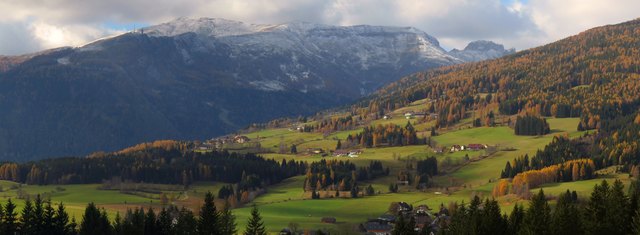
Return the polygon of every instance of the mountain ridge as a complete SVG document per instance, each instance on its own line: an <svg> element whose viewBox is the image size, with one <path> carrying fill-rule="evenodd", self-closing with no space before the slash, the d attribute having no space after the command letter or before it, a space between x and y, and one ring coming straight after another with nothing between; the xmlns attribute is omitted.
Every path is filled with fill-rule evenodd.
<svg viewBox="0 0 640 235"><path fill-rule="evenodd" d="M51 156L80 155L96 151L111 151L138 143L161 139L204 139L234 131L251 123L265 121L284 116L306 115L329 108L347 104L404 75L430 68L453 64L456 60L440 47L436 39L414 28L366 26L322 26L306 23L295 23L277 27L270 26L268 32L248 33L227 27L217 37L204 33L170 31L167 35L155 35L153 26L137 31L97 40L77 48L63 48L40 54L15 64L0 74L0 109L9 111L0 114L0 149L4 150L0 159L15 160L27 160ZM200 26L203 32L213 32L206 23ZM241 25L245 23L223 21L224 25ZM197 21L192 19L180 19L179 23Z"/></svg>

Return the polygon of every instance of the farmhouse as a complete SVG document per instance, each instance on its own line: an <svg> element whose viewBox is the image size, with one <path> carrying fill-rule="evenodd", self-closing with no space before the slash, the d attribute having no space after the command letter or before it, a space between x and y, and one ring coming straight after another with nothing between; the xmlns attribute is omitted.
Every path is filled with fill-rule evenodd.
<svg viewBox="0 0 640 235"><path fill-rule="evenodd" d="M336 218L334 217L323 217L321 220L322 224L323 223L335 224L336 222Z"/></svg>
<svg viewBox="0 0 640 235"><path fill-rule="evenodd" d="M333 151L332 156L337 157L347 157L345 156L352 157L358 157L358 155L362 153L362 151L358 149L356 150L337 150Z"/></svg>
<svg viewBox="0 0 640 235"><path fill-rule="evenodd" d="M307 151L308 154L320 154L324 153L324 150L320 148L308 148Z"/></svg>
<svg viewBox="0 0 640 235"><path fill-rule="evenodd" d="M387 223L391 223L391 224L395 223L396 219L396 216L389 214L382 214L384 215L380 215L376 220L377 221Z"/></svg>
<svg viewBox="0 0 640 235"><path fill-rule="evenodd" d="M413 112L406 112L408 113L404 113L406 114L404 115L406 119L412 119L413 117Z"/></svg>
<svg viewBox="0 0 640 235"><path fill-rule="evenodd" d="M337 157L341 157L348 156L349 154L349 150L335 150L332 154L332 156Z"/></svg>
<svg viewBox="0 0 640 235"><path fill-rule="evenodd" d="M249 140L251 139L246 136L235 135L233 139L235 143L245 143L251 141Z"/></svg>
<svg viewBox="0 0 640 235"><path fill-rule="evenodd" d="M480 150L488 148L487 147L487 145L479 144L468 144L467 148L470 150L476 151Z"/></svg>
<svg viewBox="0 0 640 235"><path fill-rule="evenodd" d="M465 146L457 145L452 145L450 151L450 152L454 152L463 151L465 150Z"/></svg>
<svg viewBox="0 0 640 235"><path fill-rule="evenodd" d="M370 222L366 222L363 226L363 230L367 233L365 234L385 235L391 235L391 232L393 228L393 226L389 224L376 221L368 221Z"/></svg>

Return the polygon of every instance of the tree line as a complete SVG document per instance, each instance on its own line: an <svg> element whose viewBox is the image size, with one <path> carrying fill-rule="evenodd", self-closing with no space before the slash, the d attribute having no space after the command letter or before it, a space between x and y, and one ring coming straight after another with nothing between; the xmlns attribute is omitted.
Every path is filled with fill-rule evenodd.
<svg viewBox="0 0 640 235"><path fill-rule="evenodd" d="M321 160L310 164L305 175L306 175L303 187L305 191L318 191L322 190L341 191L353 191L357 186L358 181L370 180L381 176L385 176L389 174L389 168L384 168L380 161L371 161L369 166L359 167L349 161L335 160L327 160L323 159ZM357 195L358 190L356 190Z"/></svg>
<svg viewBox="0 0 640 235"><path fill-rule="evenodd" d="M544 135L550 133L550 129L549 125L546 120L546 119L539 117L528 115L523 116L518 116L515 123L514 130L516 135L530 135L528 136Z"/></svg>
<svg viewBox="0 0 640 235"><path fill-rule="evenodd" d="M528 154L520 157L517 157L513 160L506 163L504 168L501 173L501 178L511 178L520 173L531 170L539 170L546 167L563 163L566 161L582 158L588 156L585 150L587 144L580 140L572 140L565 136L554 136L551 142L541 150L538 150L534 156L530 158ZM594 164L594 171L600 168Z"/></svg>
<svg viewBox="0 0 640 235"><path fill-rule="evenodd" d="M15 205L10 198L5 205L0 205L0 234L49 235L164 235L194 235L198 234L219 235L232 235L237 233L236 219L228 206L220 210L215 207L213 195L209 192L205 195L204 202L197 215L185 208L179 209L173 206L163 208L157 214L151 207L146 211L142 208L129 209L122 218L118 212L112 222L104 209L100 209L93 203L89 203L86 207L80 225L76 222L75 218L70 218L62 202L55 207L49 200L45 201L38 195L33 201L28 198L19 216ZM266 231L260 214L254 205L244 235L266 235Z"/></svg>
<svg viewBox="0 0 640 235"><path fill-rule="evenodd" d="M343 117L334 117L326 118L317 122L317 124L313 125L308 124L303 126L299 131L304 132L313 132L330 133L338 131L351 130L357 126L359 121L362 121L362 117L358 116L357 117L350 115Z"/></svg>
<svg viewBox="0 0 640 235"><path fill-rule="evenodd" d="M341 145L342 148L354 146L360 146L368 148L386 146L401 146L422 144L426 144L426 138L419 138L415 129L408 121L404 127L390 123L385 125L380 124L376 126L365 127L362 132L355 135L356 136L349 134L346 139Z"/></svg>
<svg viewBox="0 0 640 235"><path fill-rule="evenodd" d="M621 181L617 180L611 185L604 179L601 184L595 186L588 200L579 200L575 191L571 192L568 190L558 196L555 210L551 208L542 189L532 197L527 208L517 204L509 215L501 213L498 203L492 199L488 199L483 202L476 196L469 204L453 205L450 211L451 215L451 223L440 234L570 234L638 234L640 230L640 214L638 208L638 190L630 190L627 195L624 191L624 186Z"/></svg>
<svg viewBox="0 0 640 235"><path fill-rule="evenodd" d="M594 170L595 166L594 162L590 159L575 159L556 165L549 166L538 170L531 170L520 173L513 177L511 191L508 191L508 181L506 180L501 180L494 188L492 195L496 197L505 195L509 193L516 194L526 198L528 197L530 188L534 188L543 184L558 182L570 182L574 181L592 179L596 177Z"/></svg>
<svg viewBox="0 0 640 235"><path fill-rule="evenodd" d="M58 158L22 163L5 163L0 166L0 179L30 184L76 184L99 183L116 177L124 181L170 184L182 184L186 186L195 181L216 181L230 183L241 183L242 188L260 187L264 185L272 184L293 176L304 174L306 170L306 163L291 160L279 162L271 159L266 159L254 154L230 153L226 151L219 152L199 153L172 148L164 148L154 147L115 153L103 154L99 156Z"/></svg>

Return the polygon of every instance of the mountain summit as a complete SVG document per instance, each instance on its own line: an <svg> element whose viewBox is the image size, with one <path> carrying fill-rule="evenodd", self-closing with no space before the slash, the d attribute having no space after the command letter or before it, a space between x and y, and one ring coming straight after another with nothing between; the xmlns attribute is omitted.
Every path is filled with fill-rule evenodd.
<svg viewBox="0 0 640 235"><path fill-rule="evenodd" d="M12 57L0 57L0 106L0 160L26 160L50 156L78 155L100 150L110 151L142 142L159 139L203 139L231 132L254 122L262 122L284 116L303 115L349 103L403 76L430 68L461 63L465 61L446 52L434 37L413 27L351 26L334 26L299 22L284 24L251 24L223 19L201 18L197 19L181 18L170 22L95 41L77 48L63 48L20 58Z"/></svg>
<svg viewBox="0 0 640 235"><path fill-rule="evenodd" d="M449 52L450 55L465 61L478 61L497 58L507 55L515 53L515 49L513 48L506 50L503 45L491 41L479 40L471 42L462 50L454 49Z"/></svg>

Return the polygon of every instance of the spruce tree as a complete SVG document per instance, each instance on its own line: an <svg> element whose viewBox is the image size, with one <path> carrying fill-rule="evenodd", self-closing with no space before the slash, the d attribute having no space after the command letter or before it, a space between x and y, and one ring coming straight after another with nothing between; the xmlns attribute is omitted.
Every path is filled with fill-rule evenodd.
<svg viewBox="0 0 640 235"><path fill-rule="evenodd" d="M630 233L632 229L630 225L631 223L631 217L627 216L630 214L628 210L630 206L629 199L624 192L624 185L620 180L616 179L612 185L610 195L607 201L608 206L607 209L607 218L604 220L609 226L610 231L612 231L612 234L626 234Z"/></svg>
<svg viewBox="0 0 640 235"><path fill-rule="evenodd" d="M451 221L448 227L450 234L471 234L471 230L469 224L469 212L463 201L463 203L459 206L456 206L455 213L453 213L451 217Z"/></svg>
<svg viewBox="0 0 640 235"><path fill-rule="evenodd" d="M32 227L35 235L36 234L40 234L45 232L44 210L44 206L43 201L39 194L35 198L34 203L34 207L32 217L33 215Z"/></svg>
<svg viewBox="0 0 640 235"><path fill-rule="evenodd" d="M123 221L121 216L119 212L116 212L115 219L114 217L112 228L113 226L113 234L116 235L124 235Z"/></svg>
<svg viewBox="0 0 640 235"><path fill-rule="evenodd" d="M198 234L196 229L198 224L193 213L189 210L185 208L182 208L179 213L179 215L177 219L177 222L174 228L177 234L184 235L194 235Z"/></svg>
<svg viewBox="0 0 640 235"><path fill-rule="evenodd" d="M57 209L55 212L53 226L53 230L54 230L56 234L72 234L73 230L75 229L70 227L69 220L69 216L65 210L64 204L61 201L58 205Z"/></svg>
<svg viewBox="0 0 640 235"><path fill-rule="evenodd" d="M158 234L161 235L168 235L172 234L172 220L171 216L168 211L164 208L159 212L158 218L156 226L158 230Z"/></svg>
<svg viewBox="0 0 640 235"><path fill-rule="evenodd" d="M407 229L406 228L407 224L403 215L401 214L403 213L398 213L396 222L392 232L392 235L405 235Z"/></svg>
<svg viewBox="0 0 640 235"><path fill-rule="evenodd" d="M43 230L40 230L44 233L53 233L55 230L55 210L51 204L50 200L47 200L47 201L44 206L43 221Z"/></svg>
<svg viewBox="0 0 640 235"><path fill-rule="evenodd" d="M4 225L5 227L4 214L4 208L0 202L0 232L4 231L3 230Z"/></svg>
<svg viewBox="0 0 640 235"><path fill-rule="evenodd" d="M5 206L4 214L2 219L4 223L4 226L0 229L2 229L2 233L0 234L15 234L18 230L19 224L16 217L17 213L15 212L16 206L12 201L10 198Z"/></svg>
<svg viewBox="0 0 640 235"><path fill-rule="evenodd" d="M144 228L144 234L158 234L158 231L156 227L156 217L155 213L152 208L149 208L147 212L145 217Z"/></svg>
<svg viewBox="0 0 640 235"><path fill-rule="evenodd" d="M550 208L546 199L544 193L542 189L540 189L539 193L533 196L530 203L529 207L526 212L524 218L521 230L520 230L522 234L549 234L550 216Z"/></svg>
<svg viewBox="0 0 640 235"><path fill-rule="evenodd" d="M496 200L490 200L486 199L484 205L484 206L480 220L480 227L479 234L492 234L497 235L506 234L507 230L507 223L504 219L501 214L500 208Z"/></svg>
<svg viewBox="0 0 640 235"><path fill-rule="evenodd" d="M35 233L34 222L33 210L34 210L32 201L28 198L25 203L25 205L22 211L20 219L20 225L21 223L20 231L24 234L33 234Z"/></svg>
<svg viewBox="0 0 640 235"><path fill-rule="evenodd" d="M561 235L562 234L582 234L581 221L579 216L580 212L577 206L573 201L571 193L568 189L565 193L561 194L558 199L556 207L552 217L551 226L551 231L555 234Z"/></svg>
<svg viewBox="0 0 640 235"><path fill-rule="evenodd" d="M80 235L107 235L111 234L111 228L107 217L105 211L101 212L95 205L94 203L89 203L85 210L82 222L80 226Z"/></svg>
<svg viewBox="0 0 640 235"><path fill-rule="evenodd" d="M520 232L522 222L524 218L524 211L523 207L518 204L516 204L513 209L508 219L509 219L508 224L508 233L511 234L516 234L519 230Z"/></svg>
<svg viewBox="0 0 640 235"><path fill-rule="evenodd" d="M226 235L232 235L237 233L236 224L235 220L236 218L231 211L229 203L225 203L225 205L221 213L220 218L220 222L221 234Z"/></svg>
<svg viewBox="0 0 640 235"><path fill-rule="evenodd" d="M201 208L199 214L198 227L197 225L199 234L204 235L217 235L221 234L219 222L219 218L220 216L216 209L213 196L211 192L208 192L205 196L204 204Z"/></svg>
<svg viewBox="0 0 640 235"><path fill-rule="evenodd" d="M586 232L592 234L609 234L609 231L607 227L602 221L607 215L608 206L607 199L609 196L610 191L609 189L609 185L606 180L603 180L601 184L595 186L591 194L590 199L584 211L584 227Z"/></svg>
<svg viewBox="0 0 640 235"><path fill-rule="evenodd" d="M244 232L244 235L267 235L266 230L262 221L262 219L256 205L254 204L251 212L251 216L249 219Z"/></svg>

